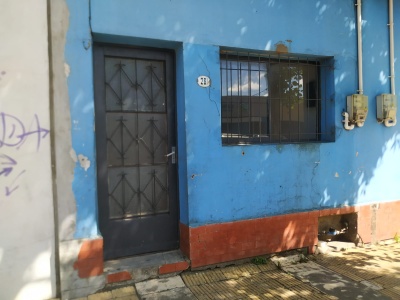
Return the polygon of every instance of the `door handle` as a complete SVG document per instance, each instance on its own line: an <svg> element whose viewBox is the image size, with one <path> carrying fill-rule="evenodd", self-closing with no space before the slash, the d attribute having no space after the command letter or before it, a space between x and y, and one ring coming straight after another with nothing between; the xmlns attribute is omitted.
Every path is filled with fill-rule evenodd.
<svg viewBox="0 0 400 300"><path fill-rule="evenodd" d="M176 162L175 147L171 147L171 152L165 155L165 157L170 157L171 155L172 159L171 160L172 164L175 164Z"/></svg>

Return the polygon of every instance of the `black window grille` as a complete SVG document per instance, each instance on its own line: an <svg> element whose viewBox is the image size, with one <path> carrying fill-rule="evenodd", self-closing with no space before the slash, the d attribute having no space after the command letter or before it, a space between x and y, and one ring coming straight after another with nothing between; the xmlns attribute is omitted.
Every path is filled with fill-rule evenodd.
<svg viewBox="0 0 400 300"><path fill-rule="evenodd" d="M331 79L332 62L327 58L299 57L277 55L255 54L227 51L222 51L220 59L221 78L222 118L221 130L223 145L267 143L295 143L333 141L334 135L334 122L327 115L333 106L328 101L333 102L333 99L328 97L330 86L326 81Z"/></svg>

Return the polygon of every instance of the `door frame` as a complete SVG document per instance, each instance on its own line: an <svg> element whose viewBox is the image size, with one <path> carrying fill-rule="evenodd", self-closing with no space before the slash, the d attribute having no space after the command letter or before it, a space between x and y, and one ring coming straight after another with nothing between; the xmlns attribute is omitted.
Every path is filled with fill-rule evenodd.
<svg viewBox="0 0 400 300"><path fill-rule="evenodd" d="M180 241L179 230L179 195L178 160L177 100L176 89L175 53L174 50L153 48L137 47L110 44L96 43L93 47L94 90L96 146L97 178L97 201L98 209L97 213L100 231L103 236L104 242L104 259L112 259L125 256L129 256L129 249L115 250L111 250L107 242L107 235L111 235L108 229L109 221L108 195L106 201L101 201L100 197L108 194L107 172L108 168L107 163L107 150L105 141L100 141L98 133L106 133L106 122L104 118L106 114L106 105L96 105L96 98L104 102L104 96L95 96L104 93L104 57L108 55L111 56L119 56L133 59L132 52L140 53L140 59L163 59L166 54L170 58L165 60L165 70L166 78L172 82L166 85L167 102L168 138L168 154L172 151L171 147L175 147L175 161L174 165L168 158L168 189L173 189L167 193L174 196L175 200L170 199L169 204L173 205L172 210L171 217L175 219L175 229L176 241L172 242L166 250L160 249L155 251L151 251L152 245L142 247L144 252L156 252L175 249L179 248ZM175 184L170 184L172 178ZM123 231L130 229L123 227Z"/></svg>

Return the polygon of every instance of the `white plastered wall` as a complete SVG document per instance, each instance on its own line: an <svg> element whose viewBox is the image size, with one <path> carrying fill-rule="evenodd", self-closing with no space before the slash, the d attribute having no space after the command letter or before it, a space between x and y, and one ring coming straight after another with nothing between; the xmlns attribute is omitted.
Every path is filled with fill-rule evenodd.
<svg viewBox="0 0 400 300"><path fill-rule="evenodd" d="M0 36L1 40L0 51L0 299L48 299L54 297L56 293L54 239L54 223L50 140L48 33L47 28L47 5L46 0L33 1L29 0L2 0L0 6Z"/></svg>

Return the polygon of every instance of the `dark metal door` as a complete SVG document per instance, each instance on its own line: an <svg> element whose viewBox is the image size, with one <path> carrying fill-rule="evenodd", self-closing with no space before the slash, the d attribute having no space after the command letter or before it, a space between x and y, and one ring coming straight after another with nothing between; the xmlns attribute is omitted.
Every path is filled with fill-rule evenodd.
<svg viewBox="0 0 400 300"><path fill-rule="evenodd" d="M104 241L104 259L109 259L151 252L175 249L178 247L178 204L176 184L175 115L173 54L169 52L129 48L123 48L98 45L94 48L94 65L96 129L99 222Z"/></svg>

